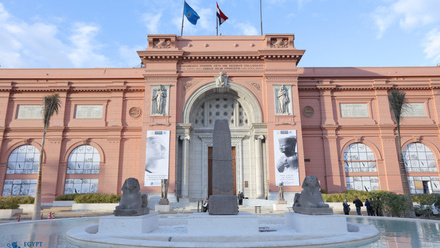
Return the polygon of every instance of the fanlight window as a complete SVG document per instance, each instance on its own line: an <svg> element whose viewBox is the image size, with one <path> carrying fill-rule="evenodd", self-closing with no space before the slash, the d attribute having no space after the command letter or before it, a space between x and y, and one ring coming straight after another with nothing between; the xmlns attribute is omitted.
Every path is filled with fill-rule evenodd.
<svg viewBox="0 0 440 248"><path fill-rule="evenodd" d="M204 102L195 110L191 121L195 127L213 127L216 120L222 120L227 119L230 126L248 126L249 122L247 114L239 102L234 99L228 98L224 98L221 97L209 100Z"/></svg>
<svg viewBox="0 0 440 248"><path fill-rule="evenodd" d="M14 150L10 155L8 161L7 169L6 174L38 174L38 167L40 154L39 150L35 147L31 145L22 145Z"/></svg>
<svg viewBox="0 0 440 248"><path fill-rule="evenodd" d="M92 146L88 145L81 145L74 149L71 153L69 157L68 162L67 174L99 174L100 164L100 155L97 149Z"/></svg>
<svg viewBox="0 0 440 248"><path fill-rule="evenodd" d="M366 145L362 143L353 143L347 147L344 153L344 163L346 172L376 172L377 170L376 165L376 161L375 156L371 149Z"/></svg>
<svg viewBox="0 0 440 248"><path fill-rule="evenodd" d="M407 172L437 172L437 169L434 155L430 149L425 145L421 143L411 143L406 146L403 152L404 161L406 166Z"/></svg>

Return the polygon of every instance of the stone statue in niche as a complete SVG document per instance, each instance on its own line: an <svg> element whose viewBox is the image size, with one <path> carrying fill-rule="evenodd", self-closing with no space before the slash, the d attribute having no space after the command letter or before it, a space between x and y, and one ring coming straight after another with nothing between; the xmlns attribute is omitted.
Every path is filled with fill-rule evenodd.
<svg viewBox="0 0 440 248"><path fill-rule="evenodd" d="M230 87L228 80L228 76L223 74L223 72L220 72L220 75L215 77L215 82L217 87L228 88Z"/></svg>
<svg viewBox="0 0 440 248"><path fill-rule="evenodd" d="M153 102L155 106L155 108L153 112L155 114L159 114L164 115L165 113L165 107L167 95L167 93L166 89L162 86L160 86L160 88L156 90L156 91L152 99Z"/></svg>
<svg viewBox="0 0 440 248"><path fill-rule="evenodd" d="M134 178L129 178L125 180L125 181L121 190L123 193L119 204L116 208L113 213L116 216L135 216L144 215L149 213L149 208L147 207L148 203L148 195L140 193L140 185L138 179Z"/></svg>
<svg viewBox="0 0 440 248"><path fill-rule="evenodd" d="M305 178L302 185L303 189L301 193L296 193L294 199L293 210L298 213L302 214L315 215L326 215L333 214L333 210L329 206L328 204L324 203L320 189L321 187L318 180L316 176L310 175Z"/></svg>
<svg viewBox="0 0 440 248"><path fill-rule="evenodd" d="M277 113L280 114L287 114L289 113L288 109L288 105L290 101L288 94L289 91L286 89L285 85L282 85L277 94L278 102L278 106Z"/></svg>
<svg viewBox="0 0 440 248"><path fill-rule="evenodd" d="M161 38L157 38L159 39L154 39L153 42L154 48L162 49L163 48L170 48L171 46L171 40L169 39Z"/></svg>
<svg viewBox="0 0 440 248"><path fill-rule="evenodd" d="M159 205L169 205L169 200L167 199L168 185L168 179L161 179L161 199L159 201Z"/></svg>

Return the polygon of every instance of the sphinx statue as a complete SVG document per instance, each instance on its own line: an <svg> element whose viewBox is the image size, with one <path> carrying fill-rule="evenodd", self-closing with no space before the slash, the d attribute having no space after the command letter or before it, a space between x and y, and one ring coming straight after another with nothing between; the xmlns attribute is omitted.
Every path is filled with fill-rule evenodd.
<svg viewBox="0 0 440 248"><path fill-rule="evenodd" d="M293 209L296 213L312 215L328 215L333 214L333 210L329 206L328 204L324 203L320 189L321 187L318 180L316 176L310 175L305 178L302 185L303 191L300 193L295 194L294 200Z"/></svg>
<svg viewBox="0 0 440 248"><path fill-rule="evenodd" d="M134 178L129 178L125 180L125 181L121 190L123 193L119 204L116 208L113 213L116 216L135 216L144 215L149 213L149 208L147 207L148 203L148 195L140 193L140 185L138 179Z"/></svg>

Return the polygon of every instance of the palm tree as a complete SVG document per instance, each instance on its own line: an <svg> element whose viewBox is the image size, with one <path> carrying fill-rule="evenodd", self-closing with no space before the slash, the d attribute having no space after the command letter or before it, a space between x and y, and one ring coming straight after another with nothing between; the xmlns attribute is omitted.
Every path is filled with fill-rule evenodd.
<svg viewBox="0 0 440 248"><path fill-rule="evenodd" d="M38 172L37 184L35 196L34 209L32 220L36 220L40 219L41 205L41 194L42 172L42 167L45 142L45 138L49 124L50 120L54 113L58 114L58 110L61 104L58 94L49 95L44 97L44 103L43 116L44 126L43 133L41 150L40 154Z"/></svg>
<svg viewBox="0 0 440 248"><path fill-rule="evenodd" d="M393 111L396 122L398 135L399 162L399 165L403 190L406 201L405 214L410 217L415 217L415 212L414 212L412 199L405 165L402 150L400 129L400 125L402 114L405 110L406 96L405 92L401 92L397 90L392 90L388 96L389 101L391 110Z"/></svg>

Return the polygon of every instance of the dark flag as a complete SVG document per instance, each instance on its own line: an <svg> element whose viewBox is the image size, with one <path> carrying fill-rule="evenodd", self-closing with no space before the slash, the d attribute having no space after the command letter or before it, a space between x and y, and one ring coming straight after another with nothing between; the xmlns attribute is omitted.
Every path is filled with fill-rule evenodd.
<svg viewBox="0 0 440 248"><path fill-rule="evenodd" d="M219 25L220 25L228 19L228 18L220 9L218 5L218 2L217 4L217 18L218 16Z"/></svg>

